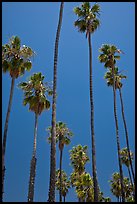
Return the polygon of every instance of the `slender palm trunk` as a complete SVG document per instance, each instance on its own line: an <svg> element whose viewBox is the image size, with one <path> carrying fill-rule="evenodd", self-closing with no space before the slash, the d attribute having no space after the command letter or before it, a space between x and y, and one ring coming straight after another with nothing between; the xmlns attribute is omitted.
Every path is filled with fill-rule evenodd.
<svg viewBox="0 0 137 204"><path fill-rule="evenodd" d="M59 195L60 199L59 199L61 203L62 201L62 160L63 150L61 148L60 153L60 184Z"/></svg>
<svg viewBox="0 0 137 204"><path fill-rule="evenodd" d="M131 168L131 170L134 182L135 184L135 177L133 167L132 160L130 154L130 147L129 143L128 132L126 122L124 111L124 106L122 96L122 92L120 87L119 89L120 98L121 104L121 109L123 121L125 130L126 140L127 147L129 160Z"/></svg>
<svg viewBox="0 0 137 204"><path fill-rule="evenodd" d="M94 124L94 110L93 95L92 78L92 52L91 39L91 35L89 32L89 39L88 37L89 43L89 64L90 70L89 68L90 74L89 72L90 76L90 100L91 116L91 133L92 137L91 135L92 141L92 166L93 176L94 192L94 202L98 202L98 193L99 195L98 188L97 174L96 165L96 156L95 145L95 141Z"/></svg>
<svg viewBox="0 0 137 204"><path fill-rule="evenodd" d="M7 135L9 120L10 113L11 109L13 94L14 89L15 79L16 78L12 77L11 85L10 94L8 108L6 118L4 129L3 141L2 152L2 199L3 201L4 186L5 170L5 157L6 147L7 139Z"/></svg>
<svg viewBox="0 0 137 204"><path fill-rule="evenodd" d="M114 116L115 120L116 134L116 138L117 146L118 156L119 168L120 174L121 190L122 198L122 202L125 202L124 186L123 181L123 174L122 165L120 157L120 145L119 134L118 121L116 109L116 94L115 81L114 70L114 66L112 66L113 83L113 92L114 108Z"/></svg>
<svg viewBox="0 0 137 204"><path fill-rule="evenodd" d="M38 119L38 114L35 114L35 121L34 136L34 140L33 149L33 153L31 162L30 167L30 176L29 181L28 196L28 202L33 202L34 196L34 187L35 183L36 169L36 160L37 162L36 155L36 149L37 139L37 135Z"/></svg>
<svg viewBox="0 0 137 204"><path fill-rule="evenodd" d="M129 166L126 168L128 168L128 172L130 180L132 186L133 188L133 184L131 174Z"/></svg>
<svg viewBox="0 0 137 204"><path fill-rule="evenodd" d="M65 196L63 196L64 200L65 203Z"/></svg>
<svg viewBox="0 0 137 204"><path fill-rule="evenodd" d="M117 202L119 202L119 197L117 197Z"/></svg>
<svg viewBox="0 0 137 204"><path fill-rule="evenodd" d="M50 159L50 177L49 192L48 197L49 195L48 202L55 202L55 191L56 173L56 98L57 80L57 70L58 52L58 48L60 33L62 22L63 12L64 2L61 2L60 9L59 19L58 26L56 34L55 48L54 53L54 65L53 82L53 94L52 111L52 127L51 142Z"/></svg>

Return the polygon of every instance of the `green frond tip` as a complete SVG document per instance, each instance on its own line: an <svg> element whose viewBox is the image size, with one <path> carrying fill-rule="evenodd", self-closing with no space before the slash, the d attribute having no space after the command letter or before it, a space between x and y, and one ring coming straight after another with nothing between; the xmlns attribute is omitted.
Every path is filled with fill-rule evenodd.
<svg viewBox="0 0 137 204"><path fill-rule="evenodd" d="M96 13L100 15L99 11L100 13L100 5L96 3L95 3L92 8L91 11L94 13Z"/></svg>
<svg viewBox="0 0 137 204"><path fill-rule="evenodd" d="M31 61L28 61L24 63L24 66L27 71L30 71L32 67L32 65Z"/></svg>

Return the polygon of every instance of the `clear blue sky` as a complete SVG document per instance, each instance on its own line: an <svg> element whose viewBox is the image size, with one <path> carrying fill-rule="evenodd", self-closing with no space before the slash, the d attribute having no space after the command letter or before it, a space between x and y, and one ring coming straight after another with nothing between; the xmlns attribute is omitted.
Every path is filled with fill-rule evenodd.
<svg viewBox="0 0 137 204"><path fill-rule="evenodd" d="M22 91L17 88L17 84L36 72L42 72L45 76L46 81L53 81L53 71L54 45L58 19L60 2L2 2L2 44L5 44L12 35L16 35L20 37L23 44L30 46L37 54L33 61L33 66L32 70L16 80L9 124L7 143L6 160L5 192L4 201L14 202L23 202L27 201L28 186L30 167L30 162L32 154L34 126L34 113L28 111L28 107L22 106L23 95ZM93 87L95 115L95 132L97 171L99 185L105 196L110 196L114 202L115 199L110 191L109 181L113 172L118 171L117 152L115 130L113 111L113 98L112 89L107 87L105 80L103 79L105 71L103 64L100 64L97 58L99 54L98 50L102 44L107 43L115 44L119 48L125 52L118 64L120 70L126 70L123 73L127 75L127 80L123 80L123 98L131 148L134 153L135 146L135 65L135 2L100 2L101 12L100 18L101 22L101 27L92 35L93 59ZM74 146L79 144L88 145L89 156L91 157L90 114L89 91L88 43L84 34L78 33L74 26L74 22L77 18L73 12L73 8L80 5L80 2L65 2L64 9L62 27L59 45L58 72L57 91L58 95L57 102L57 121L64 121L73 132L74 136L70 145L64 149L63 168L69 176L72 171L69 158L69 150ZM47 201L48 197L50 164L49 161L50 151L50 147L47 141L47 135L46 128L51 125L51 110L43 113L39 118L37 148L37 165L34 201L42 202ZM9 97L11 79L8 74L2 74L2 127L4 127L5 119ZM125 134L120 111L120 106L119 95L117 95L117 104L119 128L121 147L125 147ZM72 188L67 196L66 201L78 201L73 189ZM86 164L86 170L91 173L91 163ZM57 169L59 166L59 153L57 148ZM127 176L126 168L124 168L124 175ZM58 192L56 196L58 202Z"/></svg>

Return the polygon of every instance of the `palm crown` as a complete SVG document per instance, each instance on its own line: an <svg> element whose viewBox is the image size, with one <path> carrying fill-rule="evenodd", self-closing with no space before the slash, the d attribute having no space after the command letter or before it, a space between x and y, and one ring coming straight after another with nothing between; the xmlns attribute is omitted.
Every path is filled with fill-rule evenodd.
<svg viewBox="0 0 137 204"><path fill-rule="evenodd" d="M45 86L44 81L43 83L44 77L41 73L36 73L32 75L28 81L29 82L23 82L19 84L19 86L24 92L24 97L23 104L25 105L29 104L29 110L30 110L40 115L43 110L51 108L50 107L50 103L47 99L46 93L48 93L49 96L52 92L49 86Z"/></svg>
<svg viewBox="0 0 137 204"><path fill-rule="evenodd" d="M59 140L59 147L61 150L64 146L64 144L67 145L71 144L70 143L70 139L72 135L73 137L73 133L69 129L66 124L60 121L57 123L56 124L56 144ZM48 141L51 142L51 132L52 128L50 126L47 130L49 131L49 134Z"/></svg>
<svg viewBox="0 0 137 204"><path fill-rule="evenodd" d="M72 148L72 150L70 150L70 154L71 164L74 168L75 171L82 172L84 171L86 162L89 161L89 158L87 154L87 146L83 146L83 148L81 145L77 145L77 146Z"/></svg>
<svg viewBox="0 0 137 204"><path fill-rule="evenodd" d="M116 67L114 68L115 82L115 88L117 89L118 88L122 88L123 84L122 85L121 79L126 78L128 78L124 75L120 74L119 70L118 72L118 67ZM112 69L109 69L105 74L104 78L107 79L107 85L109 86L113 86L113 76Z"/></svg>
<svg viewBox="0 0 137 204"><path fill-rule="evenodd" d="M100 7L96 2L96 5L95 3L91 9L90 4L90 2L83 2L81 6L82 7L75 7L74 9L74 13L78 16L78 20L75 21L74 25L77 27L79 32L83 32L83 34L86 30L87 31L86 36L90 33L94 33L95 30L99 27L100 23L99 19L97 18L97 14L98 16L100 11Z"/></svg>
<svg viewBox="0 0 137 204"><path fill-rule="evenodd" d="M21 41L19 37L17 36L12 36L10 39L9 43L2 46L2 68L4 73L7 72L9 72L11 77L15 77L16 78L19 76L24 74L25 70L29 71L31 69L32 65L30 58L34 55L34 51L29 47L25 45L21 46Z"/></svg>
<svg viewBox="0 0 137 204"><path fill-rule="evenodd" d="M112 177L112 180L110 180L111 186L111 191L116 197L120 197L121 195L121 189L120 178L120 174L117 172L115 172ZM124 192L126 196L126 200L127 199L132 195L133 189L133 188L129 180L129 178L125 177L124 178Z"/></svg>
<svg viewBox="0 0 137 204"><path fill-rule="evenodd" d="M115 64L116 64L116 60L119 60L120 59L120 55L116 54L117 53L122 53L122 51L116 47L117 46L107 44L103 44L101 48L100 47L99 52L101 52L101 53L98 58L101 63L104 63L104 65L106 68L110 67L108 68L112 68L112 65Z"/></svg>
<svg viewBox="0 0 137 204"><path fill-rule="evenodd" d="M70 189L70 183L71 185L70 181L70 179L69 181L67 175L64 170L62 170L62 196L64 196L65 197L68 192L69 187ZM60 169L56 170L56 189L59 190L60 190L60 170L58 170Z"/></svg>
<svg viewBox="0 0 137 204"><path fill-rule="evenodd" d="M123 148L120 152L121 159L122 163L126 165L128 168L130 166L129 155L128 157L128 152L127 148ZM133 152L130 151L130 156L133 161Z"/></svg>

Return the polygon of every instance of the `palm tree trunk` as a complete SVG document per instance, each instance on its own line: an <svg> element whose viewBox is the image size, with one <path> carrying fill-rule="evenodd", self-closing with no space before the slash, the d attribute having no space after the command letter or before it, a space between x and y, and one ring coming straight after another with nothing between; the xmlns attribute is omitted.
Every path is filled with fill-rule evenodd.
<svg viewBox="0 0 137 204"><path fill-rule="evenodd" d="M125 130L126 140L127 145L128 155L130 163L132 175L134 180L134 184L135 182L135 177L133 167L131 158L130 153L130 147L129 143L128 132L125 118L124 109L123 101L122 96L122 92L120 87L119 90L121 104L121 108L123 121Z"/></svg>
<svg viewBox="0 0 137 204"><path fill-rule="evenodd" d="M117 202L119 202L119 195L117 198Z"/></svg>
<svg viewBox="0 0 137 204"><path fill-rule="evenodd" d="M37 135L38 119L38 114L35 114L35 121L34 136L34 141L33 148L33 152L30 168L30 175L29 182L28 197L28 202L33 202L34 196L34 186L35 182L36 170L36 160L37 162L36 155L36 149L37 139Z"/></svg>
<svg viewBox="0 0 137 204"><path fill-rule="evenodd" d="M120 157L120 145L119 134L118 121L116 109L116 96L115 81L114 70L114 66L112 66L113 83L113 92L114 108L114 116L115 120L116 132L116 138L117 146L118 156L119 168L120 174L121 190L122 198L122 202L125 202L124 186L123 181L123 174L122 165Z"/></svg>
<svg viewBox="0 0 137 204"><path fill-rule="evenodd" d="M60 33L62 22L63 12L64 2L61 2L60 7L59 21L58 24L56 35L55 47L54 54L54 66L53 83L53 95L52 112L52 125L51 142L50 159L50 177L49 192L48 197L49 195L48 202L55 202L55 191L56 173L56 98L57 80L57 70L58 52L58 48Z"/></svg>
<svg viewBox="0 0 137 204"><path fill-rule="evenodd" d="M63 196L64 198L64 203L65 201L65 196Z"/></svg>
<svg viewBox="0 0 137 204"><path fill-rule="evenodd" d="M62 202L62 160L63 150L61 148L60 153L60 189L59 190L60 202Z"/></svg>
<svg viewBox="0 0 137 204"><path fill-rule="evenodd" d="M92 78L92 52L91 39L91 35L89 32L89 39L88 37L89 43L89 63L90 71L89 69L90 73L89 72L90 76L90 100L91 116L91 131L92 137L91 135L92 143L92 166L93 176L94 192L94 202L98 202L98 183L97 178L96 161L96 156L95 145L95 141L94 124L94 112L93 95Z"/></svg>
<svg viewBox="0 0 137 204"><path fill-rule="evenodd" d="M129 166L126 168L128 168L128 172L130 180L132 186L133 188L133 184L131 174Z"/></svg>
<svg viewBox="0 0 137 204"><path fill-rule="evenodd" d="M3 201L4 186L5 170L5 157L6 147L7 139L7 135L9 120L10 113L11 109L13 94L14 89L15 79L13 76L12 79L11 84L10 95L8 107L6 118L4 129L3 141L2 152L2 199Z"/></svg>

